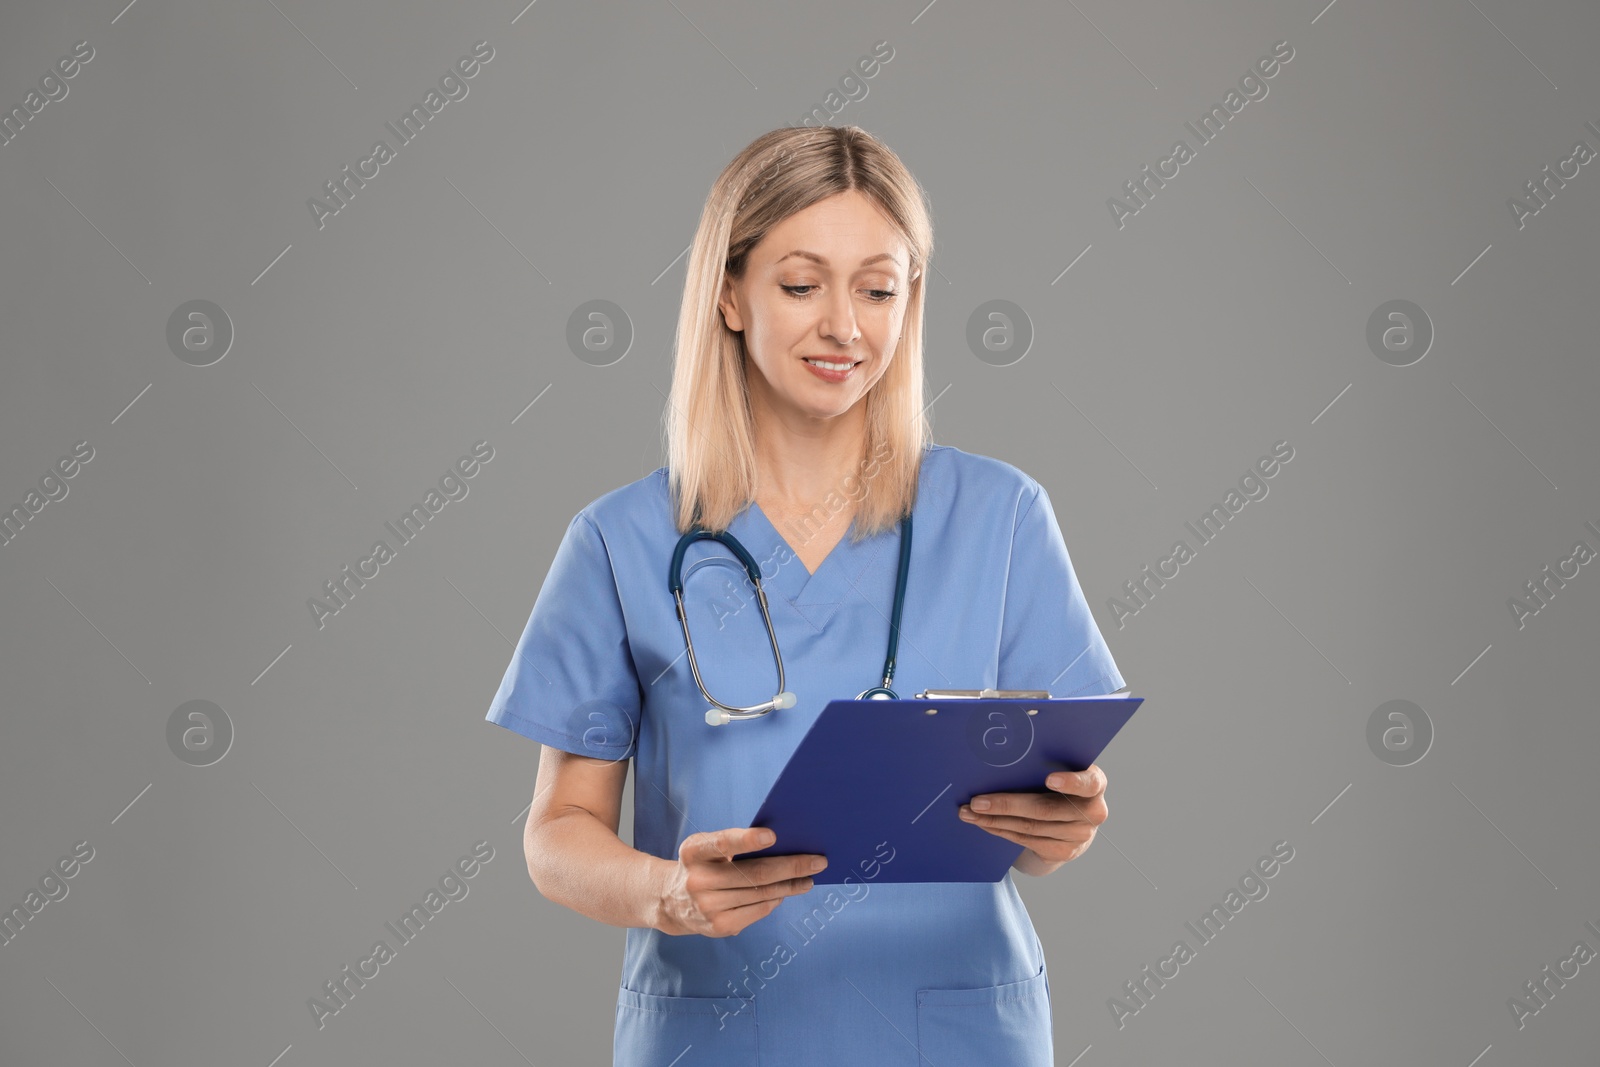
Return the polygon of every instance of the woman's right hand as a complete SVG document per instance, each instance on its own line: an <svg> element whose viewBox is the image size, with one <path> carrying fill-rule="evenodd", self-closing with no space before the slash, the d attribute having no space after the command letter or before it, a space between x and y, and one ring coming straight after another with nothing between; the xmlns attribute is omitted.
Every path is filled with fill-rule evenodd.
<svg viewBox="0 0 1600 1067"><path fill-rule="evenodd" d="M815 854L795 854L739 860L731 857L771 846L776 836L768 829L751 827L695 833L686 837L679 849L679 859L667 879L660 904L658 928L671 935L698 934L714 937L731 936L770 914L786 897L807 892L813 885L810 875L826 867L826 858Z"/></svg>

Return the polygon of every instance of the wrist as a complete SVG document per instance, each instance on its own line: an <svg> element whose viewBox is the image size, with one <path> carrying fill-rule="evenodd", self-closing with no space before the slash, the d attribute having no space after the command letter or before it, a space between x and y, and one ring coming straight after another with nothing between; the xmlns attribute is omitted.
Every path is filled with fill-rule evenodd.
<svg viewBox="0 0 1600 1067"><path fill-rule="evenodd" d="M1025 847L1023 851L1012 865L1014 869L1031 876L1040 877L1051 873L1063 865L1063 861L1046 861L1030 848Z"/></svg>
<svg viewBox="0 0 1600 1067"><path fill-rule="evenodd" d="M670 877L676 864L672 861L646 854L647 861L642 869L645 886L643 890L642 926L671 934L667 897Z"/></svg>

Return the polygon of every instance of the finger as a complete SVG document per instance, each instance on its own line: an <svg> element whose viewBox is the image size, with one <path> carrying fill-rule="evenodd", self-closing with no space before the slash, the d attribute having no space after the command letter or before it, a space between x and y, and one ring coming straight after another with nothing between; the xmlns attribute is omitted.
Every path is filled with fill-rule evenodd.
<svg viewBox="0 0 1600 1067"><path fill-rule="evenodd" d="M802 877L754 886L744 884L711 890L713 911L727 911L771 900L781 900L790 896L809 891L813 886L812 878Z"/></svg>
<svg viewBox="0 0 1600 1067"><path fill-rule="evenodd" d="M988 831L1020 834L1046 840L1068 841L1076 843L1091 839L1098 825L1088 820L1040 820L1016 816L979 816L973 820L968 820L971 824Z"/></svg>
<svg viewBox="0 0 1600 1067"><path fill-rule="evenodd" d="M1056 792L1088 797L1102 794L1109 783L1103 771L1096 764L1092 764L1082 772L1066 771L1054 772L1046 778L1046 786Z"/></svg>
<svg viewBox="0 0 1600 1067"><path fill-rule="evenodd" d="M796 878L810 876L826 868L826 858L815 854L796 854L735 861L734 867L741 868L753 884L770 884Z"/></svg>
<svg viewBox="0 0 1600 1067"><path fill-rule="evenodd" d="M1098 796L1088 800L1075 796L1057 793L992 793L975 795L968 805L963 806L963 810L971 810L980 815L1015 815L1050 820L1092 818L1096 805L1104 805ZM988 801L985 806L979 801Z"/></svg>
<svg viewBox="0 0 1600 1067"><path fill-rule="evenodd" d="M731 935L741 931L748 926L770 915L782 902L781 898L758 901L718 913L714 918L721 922L714 922L714 927L726 931Z"/></svg>
<svg viewBox="0 0 1600 1067"><path fill-rule="evenodd" d="M1081 842L1047 838L1011 831L991 831L1004 839L1031 849L1042 858L1051 861L1067 861L1083 854L1092 842L1093 835Z"/></svg>
<svg viewBox="0 0 1600 1067"><path fill-rule="evenodd" d="M731 828L700 835L693 835L684 842L680 855L685 862L714 862L719 860L730 861L735 854L761 850L774 842L775 834L764 828L752 827L748 828Z"/></svg>
<svg viewBox="0 0 1600 1067"><path fill-rule="evenodd" d="M1010 825L1017 828L1029 824L1043 827L1048 824L1065 825L1098 825L1105 821L1109 810L1100 796L1090 800L1080 800L1076 797L1035 797L999 811L974 811L966 805L959 809L963 821L976 825ZM1051 830L1033 830L1047 834Z"/></svg>

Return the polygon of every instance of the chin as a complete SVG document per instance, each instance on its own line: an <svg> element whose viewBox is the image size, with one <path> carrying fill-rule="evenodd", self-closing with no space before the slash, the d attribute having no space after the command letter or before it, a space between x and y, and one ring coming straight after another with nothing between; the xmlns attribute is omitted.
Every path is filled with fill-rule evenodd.
<svg viewBox="0 0 1600 1067"><path fill-rule="evenodd" d="M804 414L812 418L825 419L836 418L850 411L859 400L860 396L853 396L841 403L835 403L824 407L807 404L803 402L797 402L793 405Z"/></svg>

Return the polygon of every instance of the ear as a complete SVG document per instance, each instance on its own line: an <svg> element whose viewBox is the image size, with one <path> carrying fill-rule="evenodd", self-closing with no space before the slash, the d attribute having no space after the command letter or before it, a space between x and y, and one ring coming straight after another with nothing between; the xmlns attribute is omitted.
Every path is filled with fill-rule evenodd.
<svg viewBox="0 0 1600 1067"><path fill-rule="evenodd" d="M731 332L742 332L745 328L738 305L738 297L730 278L725 277L721 294L718 300L718 306L722 313L725 323Z"/></svg>

